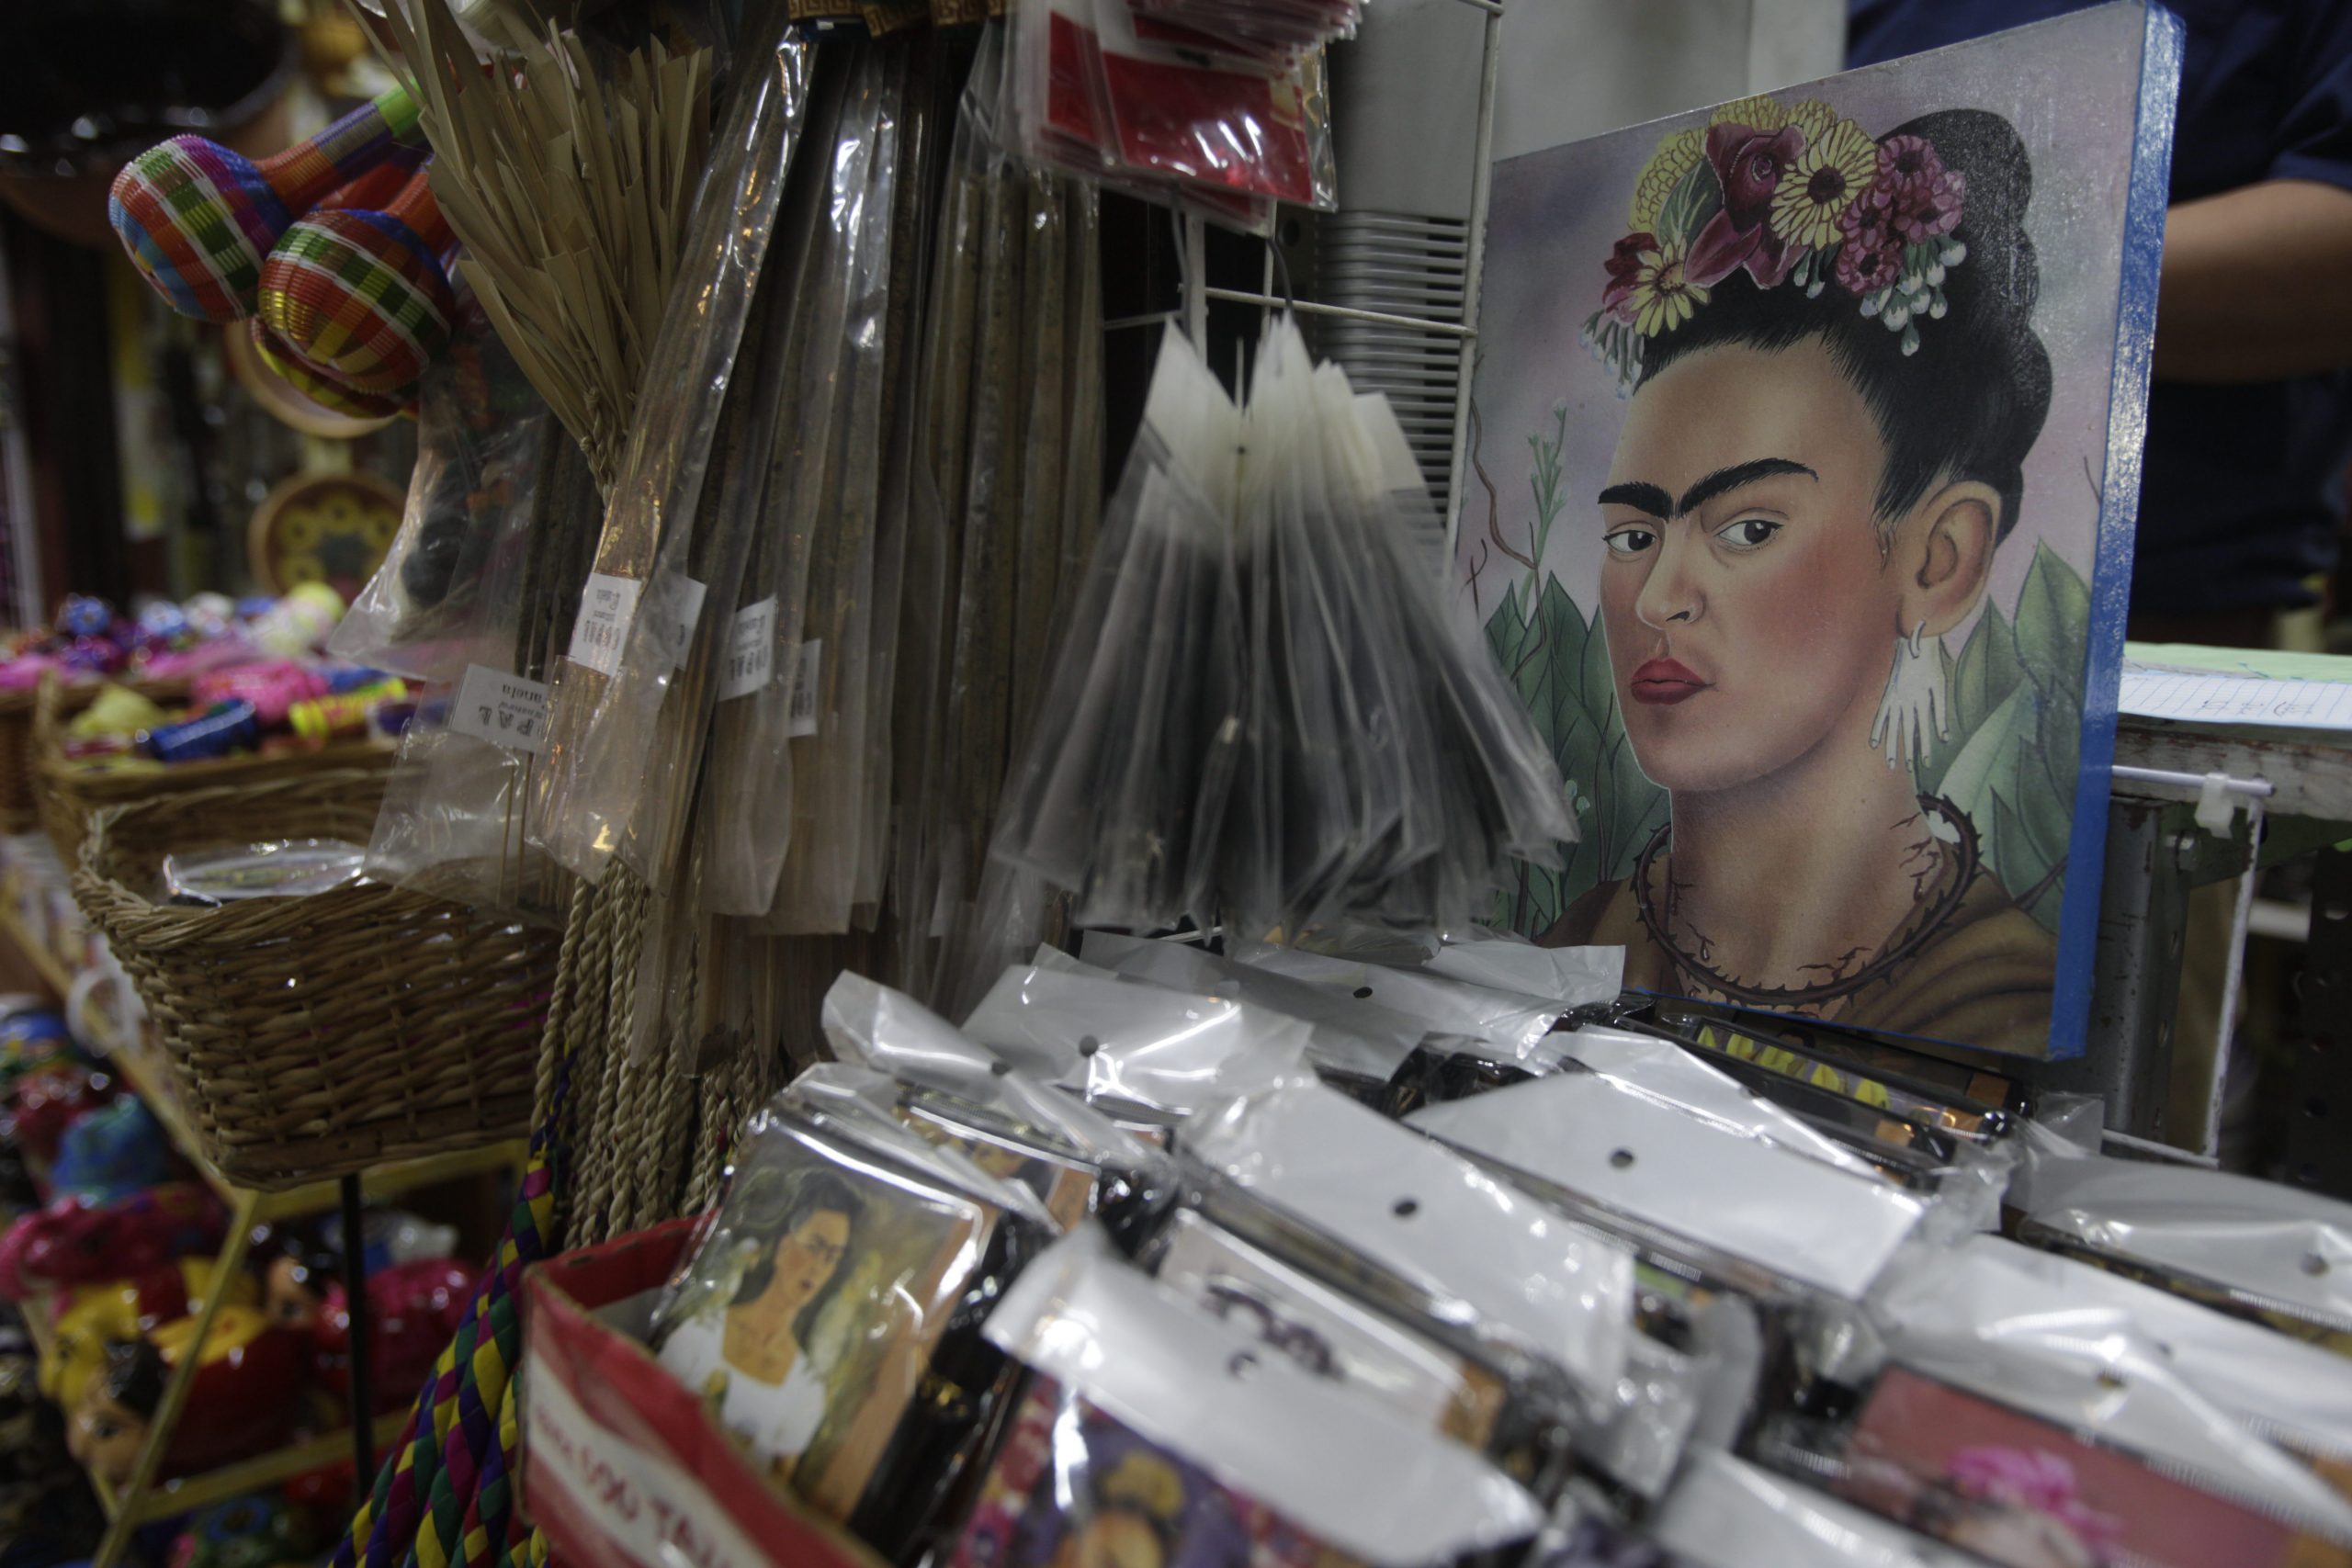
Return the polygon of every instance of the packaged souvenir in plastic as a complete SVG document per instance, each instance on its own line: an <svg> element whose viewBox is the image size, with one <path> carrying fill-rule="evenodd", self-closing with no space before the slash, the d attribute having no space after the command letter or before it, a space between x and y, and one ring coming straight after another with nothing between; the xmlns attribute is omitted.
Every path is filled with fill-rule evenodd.
<svg viewBox="0 0 2352 1568"><path fill-rule="evenodd" d="M1175 1168L1163 1151L1085 1103L1021 1071L904 994L845 972L828 993L821 1016L827 1039L839 1058L885 1076L896 1086L895 1110L918 1134L954 1147L985 1169L1024 1184L1037 1193L1059 1229L1067 1230L1089 1214L1099 1214L1117 1232L1148 1222L1173 1193Z"/></svg>
<svg viewBox="0 0 2352 1568"><path fill-rule="evenodd" d="M1856 1300L1918 1225L1928 1205L1910 1193L1723 1129L1623 1090L1589 1071L1570 1071L1417 1111L1409 1124L1532 1180L1581 1218L1669 1251L1692 1245L1790 1285Z"/></svg>
<svg viewBox="0 0 2352 1568"><path fill-rule="evenodd" d="M956 1568L1050 1568L1058 1563L1283 1564L1303 1568L1355 1562L1408 1568L1449 1562L1534 1535L1543 1515L1528 1493L1469 1450L1320 1375L1262 1337L1255 1321L1207 1314L1115 1258L1096 1232L1068 1236L1015 1284L989 1324L989 1337L1034 1372L948 1561Z"/></svg>
<svg viewBox="0 0 2352 1568"><path fill-rule="evenodd" d="M2007 1361L2028 1367L2086 1358L2104 1404L2121 1406L2129 1360L2162 1368L2245 1429L2301 1458L2340 1494L2352 1494L2352 1367L2318 1348L2228 1316L2104 1269L1991 1236L1974 1236L1951 1248L1916 1250L1891 1268L1870 1302L1871 1319L1889 1356L1920 1367ZM2034 1392L2053 1392L2056 1382L2029 1369Z"/></svg>
<svg viewBox="0 0 2352 1568"><path fill-rule="evenodd" d="M1317 1069L1384 1083L1432 1031L1422 1019L1370 999L1331 991L1280 973L1216 955L1189 942L1138 939L1090 930L1082 940L1081 957L1087 962L1157 986L1233 999L1308 1025L1307 1055Z"/></svg>
<svg viewBox="0 0 2352 1568"><path fill-rule="evenodd" d="M2215 1171L2122 1160L2082 1153L2053 1138L2035 1137L2008 1191L2007 1204L2019 1212L2018 1239L2098 1263L2218 1308L2352 1353L2352 1207L2296 1188Z"/></svg>
<svg viewBox="0 0 2352 1568"><path fill-rule="evenodd" d="M1186 1125L1185 1151L1254 1198L1338 1247L1418 1299L1420 1314L1460 1325L1559 1368L1590 1401L1611 1398L1632 1337L1633 1258L1621 1244L1561 1220L1460 1156L1321 1086L1305 1082L1234 1101Z"/></svg>
<svg viewBox="0 0 2352 1568"><path fill-rule="evenodd" d="M868 1118L776 1104L753 1118L726 1199L658 1311L652 1341L662 1366L705 1397L715 1417L783 1484L818 1512L843 1522L889 1557L914 1550L937 1511L954 1496L1004 1392L1006 1362L979 1335L980 1319L1045 1233L1033 1195L918 1137L884 1111Z"/></svg>
<svg viewBox="0 0 2352 1568"><path fill-rule="evenodd" d="M2003 1568L2143 1563L2158 1568L2209 1568L2222 1562L2263 1568L2352 1562L2352 1540L2334 1521L2279 1507L2275 1498L2247 1495L2222 1478L2118 1446L2105 1432L2079 1430L1899 1365L1884 1370L1849 1427L1782 1419L1768 1427L1757 1441L1765 1462L1815 1480L1833 1495Z"/></svg>
<svg viewBox="0 0 2352 1568"><path fill-rule="evenodd" d="M1430 1033L1461 1036L1479 1041L1513 1059L1530 1056L1559 1020L1566 1006L1543 998L1498 989L1418 968L1397 968L1306 949L1262 943L1244 943L1231 955L1239 962L1335 994L1377 1004L1423 1021Z"/></svg>
<svg viewBox="0 0 2352 1568"><path fill-rule="evenodd" d="M1724 1450L1699 1452L1650 1524L1652 1532L1668 1550L1702 1568L1973 1568L1984 1560L1949 1548L1820 1491L1757 1467ZM2098 1559L2062 1555L2049 1561L2068 1568L2097 1568Z"/></svg>
<svg viewBox="0 0 2352 1568"><path fill-rule="evenodd" d="M962 1032L1016 1067L1047 1083L1081 1090L1089 1100L1176 1118L1304 1073L1310 1026L1247 1003L1067 971L1018 966L1009 970L966 1021Z"/></svg>

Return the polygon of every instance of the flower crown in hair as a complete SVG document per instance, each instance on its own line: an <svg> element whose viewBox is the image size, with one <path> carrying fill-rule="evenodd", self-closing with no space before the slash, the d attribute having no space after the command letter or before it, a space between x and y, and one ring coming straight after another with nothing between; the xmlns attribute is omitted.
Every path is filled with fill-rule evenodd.
<svg viewBox="0 0 2352 1568"><path fill-rule="evenodd" d="M1966 248L1952 233L1962 216L1965 175L1946 168L1932 144L1917 135L1894 135L1877 141L1819 99L1787 107L1770 97L1756 96L1721 106L1705 127L1675 130L1659 144L1638 176L1630 209L1631 232L1618 241L1607 263L1601 310L1587 320L1581 335L1629 393L1639 374L1645 341L1690 319L1717 284L1745 267L1758 288L1794 287L1815 298L1832 284L1859 301L1860 311L1900 333L1904 355L1918 349L1917 320L1946 315L1945 271L1965 260Z"/></svg>

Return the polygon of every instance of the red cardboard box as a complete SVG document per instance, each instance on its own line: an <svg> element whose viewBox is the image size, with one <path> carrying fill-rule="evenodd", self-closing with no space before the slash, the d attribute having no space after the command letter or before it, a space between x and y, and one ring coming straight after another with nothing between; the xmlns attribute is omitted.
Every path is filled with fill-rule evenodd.
<svg viewBox="0 0 2352 1568"><path fill-rule="evenodd" d="M567 1568L886 1568L879 1557L831 1521L812 1515L759 1473L696 1395L662 1369L644 1342L653 1306L695 1235L698 1222L689 1217L563 1255L529 1270L525 1280L522 1503L527 1517L544 1530Z"/></svg>

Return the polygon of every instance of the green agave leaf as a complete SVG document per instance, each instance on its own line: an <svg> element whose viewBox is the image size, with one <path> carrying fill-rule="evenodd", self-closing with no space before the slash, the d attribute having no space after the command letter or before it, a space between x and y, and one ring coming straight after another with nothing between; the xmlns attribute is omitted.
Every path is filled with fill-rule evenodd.
<svg viewBox="0 0 2352 1568"><path fill-rule="evenodd" d="M2063 558L2038 541L2033 560L2021 589L2015 621L2015 645L2019 659L2045 691L2075 691L2082 679L2089 615L2087 585Z"/></svg>
<svg viewBox="0 0 2352 1568"><path fill-rule="evenodd" d="M1484 632L1489 649L1498 668L1508 675L1516 666L1527 630L1526 619L1521 602L1518 584L1515 581L1507 587L1504 598L1485 624Z"/></svg>
<svg viewBox="0 0 2352 1568"><path fill-rule="evenodd" d="M1981 833L1993 826L1990 801L1996 787L2005 787L2017 776L2018 758L2032 748L2037 739L2039 694L2029 682L2012 691L1968 739L1945 772L1939 793L1976 822ZM1995 852L1986 846L1988 859Z"/></svg>
<svg viewBox="0 0 2352 1568"><path fill-rule="evenodd" d="M1723 206L1721 185L1712 164L1702 158L1682 177L1662 204L1653 231L1663 243L1679 243L1687 250L1702 228Z"/></svg>
<svg viewBox="0 0 2352 1568"><path fill-rule="evenodd" d="M1985 693L1996 706L2029 676L2018 656L2014 627L1996 604L1988 604L1984 618L1987 660L1985 677Z"/></svg>

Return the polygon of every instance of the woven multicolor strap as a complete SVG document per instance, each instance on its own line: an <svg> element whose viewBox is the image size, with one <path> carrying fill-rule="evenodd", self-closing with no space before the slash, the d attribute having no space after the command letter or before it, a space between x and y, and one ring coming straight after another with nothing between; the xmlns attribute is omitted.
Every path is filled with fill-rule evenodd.
<svg viewBox="0 0 2352 1568"><path fill-rule="evenodd" d="M552 1176L547 1130L533 1144L496 1266L477 1288L454 1341L440 1356L434 1378L420 1392L401 1446L387 1464L336 1552L335 1568L449 1567L453 1564L488 1564L506 1540L514 1498L506 1480L514 1473L517 1435L512 1375L521 1358L520 1291L523 1270L547 1254L545 1238L552 1223Z"/></svg>
<svg viewBox="0 0 2352 1568"><path fill-rule="evenodd" d="M222 324L253 313L265 256L290 224L332 191L418 139L417 110L405 93L397 88L339 119L318 136L257 164L218 143L190 134L174 137L132 159L114 179L109 200L109 219L139 270L177 312Z"/></svg>
<svg viewBox="0 0 2352 1568"><path fill-rule="evenodd" d="M437 254L449 240L423 174L418 174L386 211L321 211L292 224L264 263L257 299L260 317L310 363L331 372L348 388L379 394L405 393L447 344L457 304Z"/></svg>

